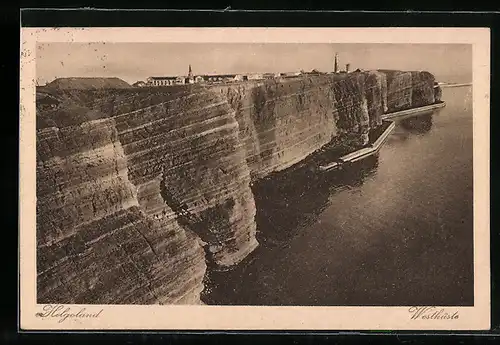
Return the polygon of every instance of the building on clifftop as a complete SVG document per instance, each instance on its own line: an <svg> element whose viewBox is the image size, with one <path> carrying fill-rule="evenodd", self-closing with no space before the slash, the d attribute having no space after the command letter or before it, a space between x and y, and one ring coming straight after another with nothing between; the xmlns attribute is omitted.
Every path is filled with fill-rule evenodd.
<svg viewBox="0 0 500 345"><path fill-rule="evenodd" d="M163 86L180 85L185 84L185 78L177 76L166 76L162 77L149 77L147 80L147 84L150 86Z"/></svg>

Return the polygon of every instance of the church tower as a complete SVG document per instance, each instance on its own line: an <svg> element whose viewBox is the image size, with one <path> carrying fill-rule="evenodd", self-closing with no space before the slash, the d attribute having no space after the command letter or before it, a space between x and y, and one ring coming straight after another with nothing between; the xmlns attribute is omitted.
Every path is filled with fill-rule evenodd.
<svg viewBox="0 0 500 345"><path fill-rule="evenodd" d="M189 79L193 78L192 68L190 64L189 67L188 78L191 78Z"/></svg>
<svg viewBox="0 0 500 345"><path fill-rule="evenodd" d="M334 73L339 73L338 64L338 55L336 52L335 56L334 65Z"/></svg>

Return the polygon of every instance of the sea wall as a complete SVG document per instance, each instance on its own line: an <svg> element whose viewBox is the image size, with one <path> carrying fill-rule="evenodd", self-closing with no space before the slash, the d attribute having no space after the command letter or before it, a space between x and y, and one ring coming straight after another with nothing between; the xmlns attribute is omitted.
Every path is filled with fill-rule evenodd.
<svg viewBox="0 0 500 345"><path fill-rule="evenodd" d="M240 262L257 246L255 217L256 207L250 183L292 166L334 139L349 137L359 145L367 143L369 130L380 125L382 113L435 101L434 78L425 72L371 71L336 75L320 75L286 79L212 86L189 85L174 87L86 90L55 90L37 97L37 232L38 254L38 300L55 303L198 303L206 267L228 267Z"/></svg>

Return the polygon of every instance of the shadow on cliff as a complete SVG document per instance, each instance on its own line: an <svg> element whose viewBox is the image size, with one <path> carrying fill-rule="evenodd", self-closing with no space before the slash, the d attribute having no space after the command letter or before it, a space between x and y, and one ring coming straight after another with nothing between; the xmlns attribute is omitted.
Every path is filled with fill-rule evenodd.
<svg viewBox="0 0 500 345"><path fill-rule="evenodd" d="M176 213L178 223L186 229L188 229L195 233L205 243L218 244L222 245L223 240L218 237L216 226L224 222L229 222L228 210L231 210L235 204L234 199L230 198L216 206L210 207L198 214L189 211L189 208L171 193L170 193L163 180L160 186L160 193L165 203ZM205 245L203 248L205 252L206 263L213 271L218 267L214 264L215 258L209 246Z"/></svg>

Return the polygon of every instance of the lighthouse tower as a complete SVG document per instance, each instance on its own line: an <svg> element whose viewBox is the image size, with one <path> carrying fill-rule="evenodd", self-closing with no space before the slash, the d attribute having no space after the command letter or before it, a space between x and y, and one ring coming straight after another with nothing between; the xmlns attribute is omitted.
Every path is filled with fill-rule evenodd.
<svg viewBox="0 0 500 345"><path fill-rule="evenodd" d="M336 52L335 56L334 65L334 73L339 73L338 55Z"/></svg>
<svg viewBox="0 0 500 345"><path fill-rule="evenodd" d="M186 81L187 83L192 84L194 83L194 79L192 71L192 68L190 64L189 63L188 77L187 75Z"/></svg>

